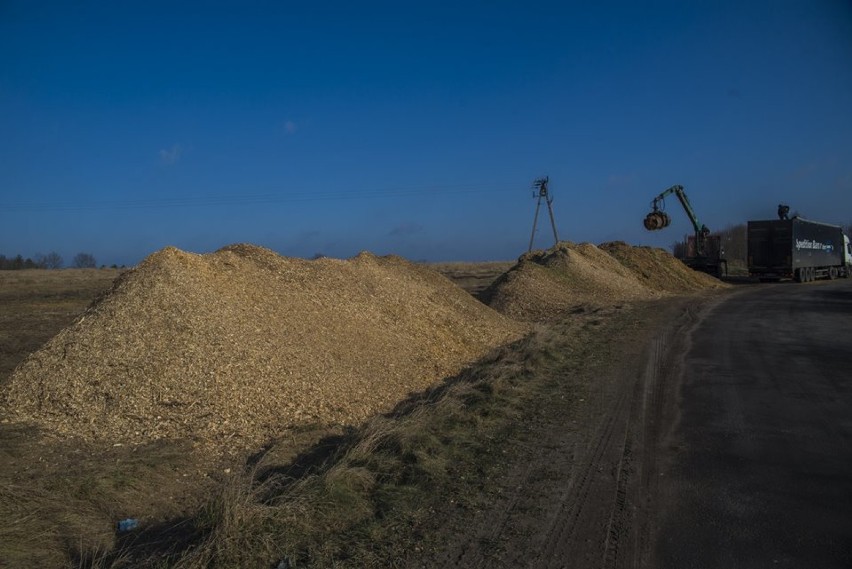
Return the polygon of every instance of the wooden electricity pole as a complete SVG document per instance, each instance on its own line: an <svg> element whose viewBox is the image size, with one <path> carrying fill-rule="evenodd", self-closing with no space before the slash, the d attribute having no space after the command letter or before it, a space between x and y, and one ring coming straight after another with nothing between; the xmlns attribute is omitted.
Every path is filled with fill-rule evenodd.
<svg viewBox="0 0 852 569"><path fill-rule="evenodd" d="M536 230L537 220L541 203L543 198L547 205L554 238L554 246L559 242L557 233L552 205L553 198L549 193L548 187L549 177L545 177L535 181L533 185L534 190L533 197L538 198L535 213L531 237L528 251L532 250Z"/></svg>

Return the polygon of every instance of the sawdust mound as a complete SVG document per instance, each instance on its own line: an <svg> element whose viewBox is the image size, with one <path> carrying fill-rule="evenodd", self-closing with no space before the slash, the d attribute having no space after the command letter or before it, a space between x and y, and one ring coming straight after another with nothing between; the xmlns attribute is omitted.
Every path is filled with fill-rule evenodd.
<svg viewBox="0 0 852 569"><path fill-rule="evenodd" d="M306 424L354 424L439 381L498 345L519 338L527 329L483 305L436 272L395 257L377 257L365 252L350 260L321 259L312 261L282 257L269 250L241 243L203 256L164 248L127 273L73 325L64 330L19 366L0 398L0 405L12 419L35 422L58 434L115 442L139 442L166 437L189 437L213 443L257 443L290 427Z"/></svg>
<svg viewBox="0 0 852 569"><path fill-rule="evenodd" d="M707 274L689 268L665 250L658 248L631 246L621 241L600 244L600 248L633 272L645 286L653 290L676 294L680 294L707 289L727 287L725 283Z"/></svg>
<svg viewBox="0 0 852 569"><path fill-rule="evenodd" d="M626 301L656 298L662 296L659 292L650 289L640 282L636 275L604 251L589 243L560 242L553 248L526 254L520 257L517 264L495 282L482 295L485 302L503 314L522 321L546 321L560 318L567 312L581 305L606 306Z"/></svg>

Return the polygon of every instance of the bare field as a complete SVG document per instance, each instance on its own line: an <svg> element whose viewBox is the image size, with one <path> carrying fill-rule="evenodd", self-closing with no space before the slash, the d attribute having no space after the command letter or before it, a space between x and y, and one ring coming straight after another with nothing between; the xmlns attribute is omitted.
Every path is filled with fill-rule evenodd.
<svg viewBox="0 0 852 569"><path fill-rule="evenodd" d="M514 261L492 261L488 262L462 262L428 263L427 266L445 276L467 292L478 297L480 293L486 289L499 277L514 265Z"/></svg>
<svg viewBox="0 0 852 569"><path fill-rule="evenodd" d="M0 386L4 383L11 372L28 354L32 353L63 328L71 323L94 299L97 295L108 290L114 280L123 271L118 269L68 269L64 270L36 270L0 271Z"/></svg>

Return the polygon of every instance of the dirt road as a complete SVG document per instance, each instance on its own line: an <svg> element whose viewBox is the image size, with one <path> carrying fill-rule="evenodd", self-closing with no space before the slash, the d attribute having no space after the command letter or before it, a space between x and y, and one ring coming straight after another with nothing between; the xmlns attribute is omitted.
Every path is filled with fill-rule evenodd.
<svg viewBox="0 0 852 569"><path fill-rule="evenodd" d="M744 288L725 295L660 303L646 313L643 325L616 338L622 347L605 362L585 370L588 392L576 421L566 421L557 402L543 405L526 447L521 449L491 506L459 520L447 519L446 547L425 559L412 560L410 566L567 568L684 567L852 567L852 443L852 391L848 372L852 330L848 325L852 304L852 281Z"/></svg>
<svg viewBox="0 0 852 569"><path fill-rule="evenodd" d="M656 443L671 423L672 394L680 374L682 357L687 349L690 331L709 308L722 300L721 295L652 303L636 313L636 322L605 340L612 349L598 357L586 357L580 369L569 370L585 388L580 403L568 412L557 397L542 405L525 445L517 445L513 465L489 507L475 514L447 519L445 548L425 559L412 560L410 566L559 568L566 567L640 567L650 556L651 523L647 511L656 492Z"/></svg>

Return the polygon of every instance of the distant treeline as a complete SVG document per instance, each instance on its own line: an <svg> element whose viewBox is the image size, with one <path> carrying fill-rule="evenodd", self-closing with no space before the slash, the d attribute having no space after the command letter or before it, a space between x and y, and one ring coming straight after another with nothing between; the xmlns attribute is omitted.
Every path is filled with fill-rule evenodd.
<svg viewBox="0 0 852 569"><path fill-rule="evenodd" d="M12 258L8 258L4 255L0 255L0 270L13 270L28 269L47 268L37 263L33 259L29 258L24 259L20 254Z"/></svg>
<svg viewBox="0 0 852 569"><path fill-rule="evenodd" d="M53 252L46 254L37 254L34 258L25 258L19 254L14 257L10 257L0 254L0 270L44 269L61 269L64 265L64 260L58 253ZM94 256L88 253L79 253L72 259L71 268L96 268L97 264Z"/></svg>

